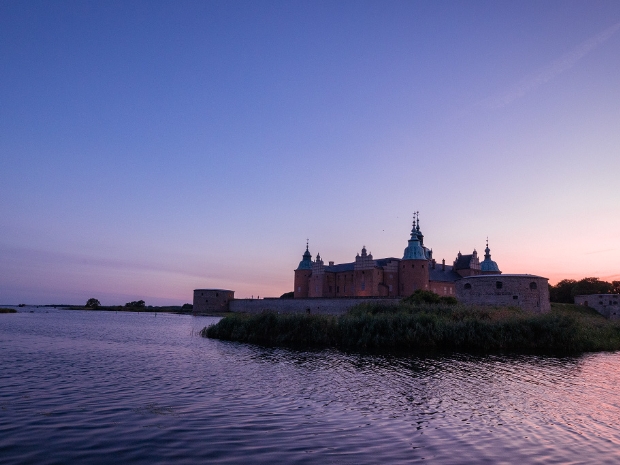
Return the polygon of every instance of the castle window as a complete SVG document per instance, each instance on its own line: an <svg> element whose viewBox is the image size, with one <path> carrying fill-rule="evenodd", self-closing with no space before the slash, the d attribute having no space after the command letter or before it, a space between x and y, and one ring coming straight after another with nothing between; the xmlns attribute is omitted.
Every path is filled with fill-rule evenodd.
<svg viewBox="0 0 620 465"><path fill-rule="evenodd" d="M336 286L336 292L339 293L340 291L340 287L338 286Z"/></svg>
<svg viewBox="0 0 620 465"><path fill-rule="evenodd" d="M472 287L470 283L466 283L465 285L464 283L464 289L471 289L471 287Z"/></svg>
<svg viewBox="0 0 620 465"><path fill-rule="evenodd" d="M219 297L219 293L216 293L216 297Z"/></svg>
<svg viewBox="0 0 620 465"><path fill-rule="evenodd" d="M412 268L414 268L414 264L412 264Z"/></svg>
<svg viewBox="0 0 620 465"><path fill-rule="evenodd" d="M496 288L498 289L502 289L503 285L504 284L500 281L496 281Z"/></svg>
<svg viewBox="0 0 620 465"><path fill-rule="evenodd" d="M298 287L298 292L301 292L301 287Z"/></svg>
<svg viewBox="0 0 620 465"><path fill-rule="evenodd" d="M517 295L513 295L513 300L518 300L518 296Z"/></svg>
<svg viewBox="0 0 620 465"><path fill-rule="evenodd" d="M532 290L536 290L537 289L537 285L536 282L532 282L529 284L529 288Z"/></svg>

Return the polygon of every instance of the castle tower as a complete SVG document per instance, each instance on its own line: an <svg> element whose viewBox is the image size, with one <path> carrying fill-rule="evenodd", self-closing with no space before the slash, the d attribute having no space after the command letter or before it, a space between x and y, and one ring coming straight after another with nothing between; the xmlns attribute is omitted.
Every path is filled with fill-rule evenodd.
<svg viewBox="0 0 620 465"><path fill-rule="evenodd" d="M427 256L427 252L420 242L420 236L423 236L419 229L419 218L416 226L416 218L414 214L413 229L412 227L411 236L408 242L408 246L404 250L403 258L400 263L399 275L400 289L399 295L403 297L410 295L418 289L427 290L429 283L429 261Z"/></svg>
<svg viewBox="0 0 620 465"><path fill-rule="evenodd" d="M488 246L488 239L487 237L484 260L480 264L481 274L502 274L496 262L491 259L490 250Z"/></svg>
<svg viewBox="0 0 620 465"><path fill-rule="evenodd" d="M294 298L308 298L308 293L309 279L312 273L312 257L309 251L307 242L306 249L302 257L302 261L300 262L298 267L295 271L294 284Z"/></svg>

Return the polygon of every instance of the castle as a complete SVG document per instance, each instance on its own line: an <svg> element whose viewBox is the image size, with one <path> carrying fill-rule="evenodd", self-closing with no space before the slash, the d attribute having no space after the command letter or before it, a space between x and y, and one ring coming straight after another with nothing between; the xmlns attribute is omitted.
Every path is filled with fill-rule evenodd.
<svg viewBox="0 0 620 465"><path fill-rule="evenodd" d="M294 273L294 298L339 297L403 297L408 296L418 289L429 290L443 296L456 296L455 283L462 278L479 275L496 275L501 274L496 262L492 261L487 239L484 260L480 263L476 249L469 255L463 255L459 252L452 265L446 265L444 259L439 265L433 257L433 251L424 246L424 236L420 229L419 215L414 215L413 225L410 238L401 259L394 257L375 259L369 254L364 246L353 262L341 264L330 263L326 266L318 253L314 262L307 246L301 261Z"/></svg>
<svg viewBox="0 0 620 465"><path fill-rule="evenodd" d="M294 273L294 298L234 299L234 291L223 289L194 289L194 314L206 314L210 312L259 313L263 312L294 313L343 314L356 305L367 302L384 305L397 305L401 298L409 296L417 290L430 290L442 296L453 296L461 303L469 305L488 305L518 307L528 312L541 313L550 311L548 279L528 274L502 274L496 262L492 261L487 239L484 260L480 263L476 250L468 255L458 253L452 265L446 265L444 259L440 265L433 258L433 251L424 246L424 237L420 229L419 215L415 215L410 238L401 258L374 259L364 246L353 262L335 265L333 261L325 265L319 253L313 261L307 244L300 263Z"/></svg>

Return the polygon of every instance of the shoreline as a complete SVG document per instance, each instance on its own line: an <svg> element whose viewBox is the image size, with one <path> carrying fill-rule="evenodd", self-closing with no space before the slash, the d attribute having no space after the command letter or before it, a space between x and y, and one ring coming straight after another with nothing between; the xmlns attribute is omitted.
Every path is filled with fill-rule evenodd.
<svg viewBox="0 0 620 465"><path fill-rule="evenodd" d="M203 328L201 336L216 339L248 343L269 347L285 347L303 349L336 349L346 351L416 353L423 351L473 352L480 353L546 353L567 354L620 350L620 322L608 320L593 309L567 304L553 304L550 313L534 314L508 307L482 307L458 305L414 304L402 303L395 307L367 304L357 306L344 315L279 314L270 312L255 315L237 314L226 316L216 324Z"/></svg>

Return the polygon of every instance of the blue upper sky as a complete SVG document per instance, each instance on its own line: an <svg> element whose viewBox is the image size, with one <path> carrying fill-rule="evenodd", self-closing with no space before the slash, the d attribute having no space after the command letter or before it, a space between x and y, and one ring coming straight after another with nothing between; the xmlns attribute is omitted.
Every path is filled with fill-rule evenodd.
<svg viewBox="0 0 620 465"><path fill-rule="evenodd" d="M327 261L350 262L364 244L375 257L400 256L407 243L413 211L419 210L426 245L450 264L458 252L482 251L488 235L493 257L504 272L527 272L557 279L591 276L620 280L620 1L416 2L233 2L172 2L2 1L0 14L0 303L81 303L93 296L110 305L143 298L149 305L190 302L194 287L233 288L239 297L278 295L292 289L293 273L310 238L310 251Z"/></svg>

